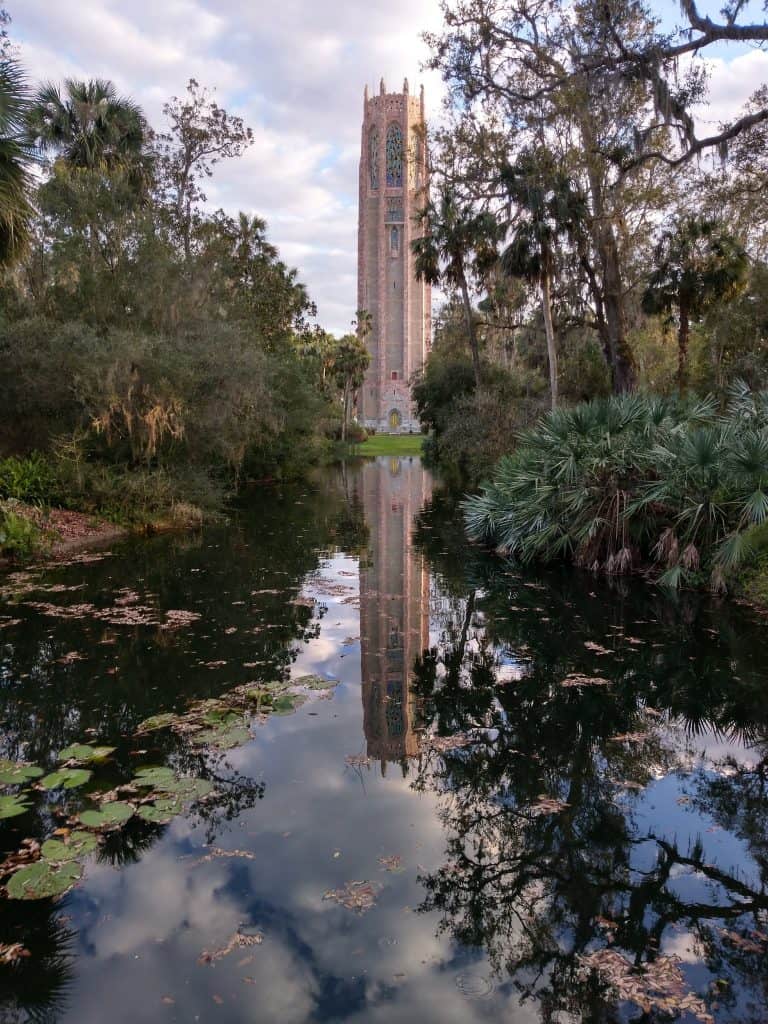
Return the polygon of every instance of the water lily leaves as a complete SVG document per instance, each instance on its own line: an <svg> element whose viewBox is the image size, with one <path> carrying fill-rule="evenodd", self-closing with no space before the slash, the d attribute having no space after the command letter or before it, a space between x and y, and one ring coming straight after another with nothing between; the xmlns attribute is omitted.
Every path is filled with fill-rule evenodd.
<svg viewBox="0 0 768 1024"><path fill-rule="evenodd" d="M136 730L137 733L144 733L158 730L169 727L176 722L178 717L176 714L168 712L151 716L140 723Z"/></svg>
<svg viewBox="0 0 768 1024"><path fill-rule="evenodd" d="M167 824L174 818L176 812L150 804L140 806L137 812L140 818L148 822L155 824Z"/></svg>
<svg viewBox="0 0 768 1024"><path fill-rule="evenodd" d="M90 779L92 772L86 769L74 768L64 768L53 772L43 778L40 783L42 787L49 790L58 788L71 789L82 785Z"/></svg>
<svg viewBox="0 0 768 1024"><path fill-rule="evenodd" d="M338 680L328 679L322 676L316 675L303 675L292 680L292 685L312 690L322 690L331 689L338 685Z"/></svg>
<svg viewBox="0 0 768 1024"><path fill-rule="evenodd" d="M11 796L0 796L0 819L4 819L14 817L23 814L28 810L30 805L22 794L18 794Z"/></svg>
<svg viewBox="0 0 768 1024"><path fill-rule="evenodd" d="M117 801L102 803L100 811L88 810L80 813L78 817L81 823L89 828L113 828L123 824L135 813L135 806L129 803Z"/></svg>
<svg viewBox="0 0 768 1024"><path fill-rule="evenodd" d="M58 865L46 860L40 860L14 873L6 884L9 898L26 900L47 898L62 895L78 881L82 874L82 867L78 862L72 861Z"/></svg>
<svg viewBox="0 0 768 1024"><path fill-rule="evenodd" d="M211 793L214 788L213 784L209 781L204 779L191 777L193 778L182 778L175 780L173 784L163 787L164 792L178 797L185 802L203 798Z"/></svg>
<svg viewBox="0 0 768 1024"><path fill-rule="evenodd" d="M219 750L228 750L246 743L251 739L251 734L245 726L221 726L203 730L192 735L191 740L194 744L214 747Z"/></svg>
<svg viewBox="0 0 768 1024"><path fill-rule="evenodd" d="M8 784L23 784L34 778L38 778L44 774L43 769L31 764L27 764L23 762L15 762L5 759L0 759L0 782Z"/></svg>
<svg viewBox="0 0 768 1024"><path fill-rule="evenodd" d="M160 811L172 814L177 814L181 813L184 807L184 799L176 794L161 797L155 800L154 805Z"/></svg>
<svg viewBox="0 0 768 1024"><path fill-rule="evenodd" d="M272 712L277 715L285 715L290 714L307 701L306 696L301 694L287 694L280 694L273 702L271 706Z"/></svg>
<svg viewBox="0 0 768 1024"><path fill-rule="evenodd" d="M74 831L67 838L66 842L54 839L47 840L42 844L41 851L42 856L45 860L55 863L65 863L90 854L98 847L98 838L91 833L83 831Z"/></svg>
<svg viewBox="0 0 768 1024"><path fill-rule="evenodd" d="M175 775L172 769L165 767L153 766L143 768L138 770L133 780L134 784L141 787L164 788L167 784L175 781Z"/></svg>
<svg viewBox="0 0 768 1024"><path fill-rule="evenodd" d="M60 751L59 757L59 761L64 761L73 760L82 762L99 761L104 759L114 752L115 748L104 746L95 747L89 744L73 744Z"/></svg>
<svg viewBox="0 0 768 1024"><path fill-rule="evenodd" d="M216 709L206 712L202 717L202 721L206 724L216 727L227 728L231 726L238 725L242 722L242 717L240 713L223 709Z"/></svg>
<svg viewBox="0 0 768 1024"><path fill-rule="evenodd" d="M206 780L195 778L182 778L167 784L155 799L153 804L145 804L139 808L138 813L144 820L158 824L164 824L183 811L185 803L201 798L213 790L213 785Z"/></svg>

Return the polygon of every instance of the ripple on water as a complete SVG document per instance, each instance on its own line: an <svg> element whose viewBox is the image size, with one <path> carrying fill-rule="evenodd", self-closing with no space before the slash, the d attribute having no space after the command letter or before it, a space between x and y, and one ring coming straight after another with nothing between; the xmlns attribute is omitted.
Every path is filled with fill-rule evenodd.
<svg viewBox="0 0 768 1024"><path fill-rule="evenodd" d="M484 975L470 973L458 975L455 980L456 987L466 998L488 998L493 994L495 987L493 980L489 977Z"/></svg>

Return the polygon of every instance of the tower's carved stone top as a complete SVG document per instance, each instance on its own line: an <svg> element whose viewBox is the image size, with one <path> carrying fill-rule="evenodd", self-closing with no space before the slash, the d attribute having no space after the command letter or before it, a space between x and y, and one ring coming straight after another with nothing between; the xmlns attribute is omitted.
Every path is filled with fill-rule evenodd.
<svg viewBox="0 0 768 1024"><path fill-rule="evenodd" d="M377 94L371 95L366 85L364 93L364 109L366 116L384 113L391 115L398 115L404 111L409 111L412 116L424 117L424 89L422 84L418 97L410 95L408 78L404 79L402 92L387 92L383 77L380 83L380 88Z"/></svg>

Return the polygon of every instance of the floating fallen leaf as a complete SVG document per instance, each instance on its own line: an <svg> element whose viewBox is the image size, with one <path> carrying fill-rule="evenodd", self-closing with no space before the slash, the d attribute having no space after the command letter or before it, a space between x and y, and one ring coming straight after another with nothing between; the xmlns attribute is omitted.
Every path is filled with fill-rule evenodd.
<svg viewBox="0 0 768 1024"><path fill-rule="evenodd" d="M189 862L191 866L197 866L201 864L208 863L218 858L225 859L229 858L255 860L256 858L254 854L250 852L237 849L230 850L213 847L208 853L201 857Z"/></svg>
<svg viewBox="0 0 768 1024"><path fill-rule="evenodd" d="M380 887L375 883L364 881L349 881L341 888L326 891L322 900L331 900L348 909L360 914L364 913L375 905L377 892Z"/></svg>
<svg viewBox="0 0 768 1024"><path fill-rule="evenodd" d="M551 798L543 794L538 797L537 801L528 808L530 813L535 816L545 815L558 813L571 805L558 799Z"/></svg>
<svg viewBox="0 0 768 1024"><path fill-rule="evenodd" d="M592 641L584 641L584 647L596 654L600 656L608 655L612 653L610 650Z"/></svg>
<svg viewBox="0 0 768 1024"><path fill-rule="evenodd" d="M729 929L719 929L720 934L727 943L745 952L763 956L768 951L768 936L758 931L751 931L747 934L741 934Z"/></svg>
<svg viewBox="0 0 768 1024"><path fill-rule="evenodd" d="M75 650L68 652L56 659L57 663L62 664L70 664L84 660L86 656Z"/></svg>
<svg viewBox="0 0 768 1024"><path fill-rule="evenodd" d="M591 677L575 673L569 675L562 681L560 685L565 688L574 687L594 687L611 686L611 681L601 677Z"/></svg>
<svg viewBox="0 0 768 1024"><path fill-rule="evenodd" d="M402 857L399 855L391 855L389 856L379 856L378 861L384 870L391 872L398 872L402 871Z"/></svg>
<svg viewBox="0 0 768 1024"><path fill-rule="evenodd" d="M252 934L245 934L238 931L234 933L225 945L219 948L212 950L203 950L198 959L198 964L211 964L223 958L236 949L254 946L262 944L263 940L263 934L259 932Z"/></svg>
<svg viewBox="0 0 768 1024"><path fill-rule="evenodd" d="M678 958L661 956L637 970L632 963L614 949L601 949L589 954L576 956L582 969L593 971L616 992L618 998L635 1003L649 1016L653 1011L676 1015L688 1011L706 1024L714 1024L714 1020L703 1000L686 988Z"/></svg>
<svg viewBox="0 0 768 1024"><path fill-rule="evenodd" d="M195 612L179 609L174 609L165 612L165 622L161 625L161 629L168 630L172 630L180 628L200 619L201 615Z"/></svg>

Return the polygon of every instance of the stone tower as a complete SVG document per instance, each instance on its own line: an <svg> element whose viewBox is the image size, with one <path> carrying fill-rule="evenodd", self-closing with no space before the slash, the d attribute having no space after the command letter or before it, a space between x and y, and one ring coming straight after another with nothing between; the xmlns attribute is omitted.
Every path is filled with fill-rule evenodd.
<svg viewBox="0 0 768 1024"><path fill-rule="evenodd" d="M365 90L359 182L358 279L358 308L371 314L371 330L366 340L372 358L359 399L359 414L363 424L383 432L400 433L420 430L410 397L409 379L424 363L431 340L431 288L415 278L411 241L419 229L415 217L424 204L428 188L423 87L418 98L410 96L407 79L401 93L387 93L382 79L378 96L369 97L367 85Z"/></svg>

